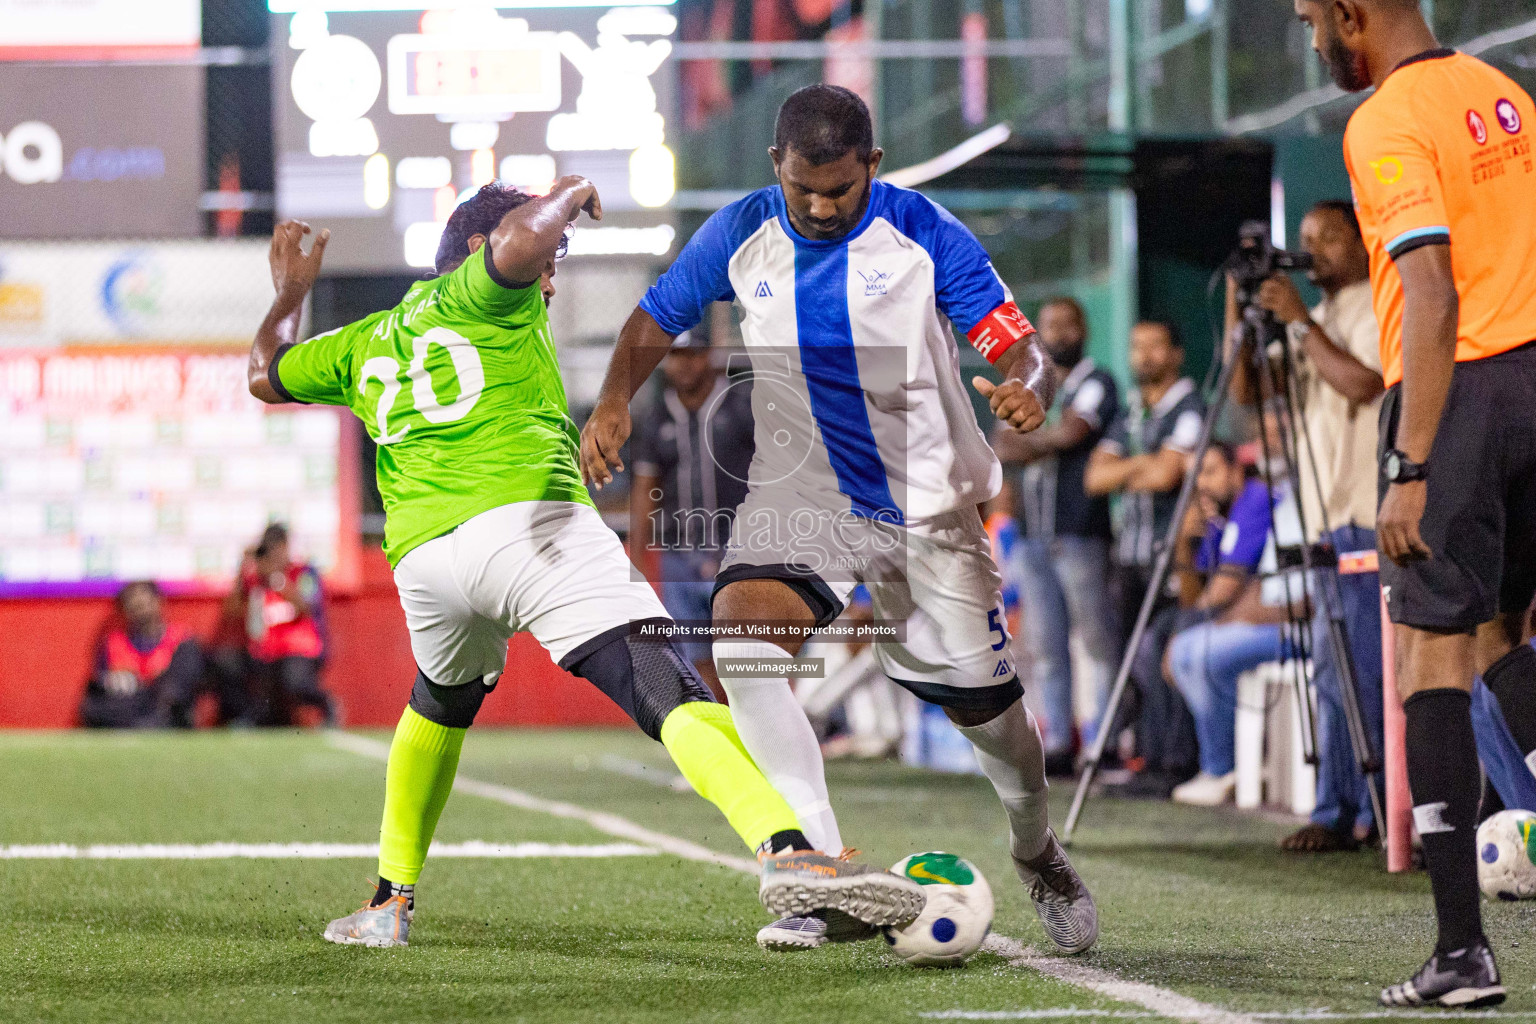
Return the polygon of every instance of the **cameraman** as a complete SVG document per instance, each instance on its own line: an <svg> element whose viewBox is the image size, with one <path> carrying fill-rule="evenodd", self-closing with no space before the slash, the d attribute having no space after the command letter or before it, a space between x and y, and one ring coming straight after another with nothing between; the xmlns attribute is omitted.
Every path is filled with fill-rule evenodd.
<svg viewBox="0 0 1536 1024"><path fill-rule="evenodd" d="M1306 276L1323 293L1322 301L1308 310L1290 276L1278 273L1261 285L1256 302L1285 326L1291 371L1290 389L1304 429L1296 436L1297 471L1308 540L1322 543L1341 555L1375 550L1377 416L1383 391L1377 322L1372 308L1368 255L1351 202L1327 199L1314 205L1300 224L1301 249L1313 258ZM1361 715L1375 752L1383 750L1382 671L1378 574L1372 572L1339 575L1316 588L1313 629L1313 668L1318 700L1318 769L1316 803L1310 823L1280 842L1289 852L1314 853L1351 850L1372 839L1375 829L1367 777L1360 771L1349 739L1341 692L1341 674L1328 639L1329 617L1341 624L1353 668ZM1237 384L1251 401L1252 384L1240 370Z"/></svg>

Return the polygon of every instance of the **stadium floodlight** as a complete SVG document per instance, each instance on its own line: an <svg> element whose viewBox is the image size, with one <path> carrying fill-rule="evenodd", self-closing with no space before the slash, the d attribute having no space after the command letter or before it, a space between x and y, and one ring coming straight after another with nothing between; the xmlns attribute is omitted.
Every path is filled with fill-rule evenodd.
<svg viewBox="0 0 1536 1024"><path fill-rule="evenodd" d="M495 0L488 4L483 0L268 0L268 11L280 14L311 10L327 12L371 12L439 10L489 6L501 9L556 9L602 7L639 7L672 6L677 0Z"/></svg>
<svg viewBox="0 0 1536 1024"><path fill-rule="evenodd" d="M552 156L547 154L515 154L504 157L500 164L500 178L504 183L529 190L539 194L546 193L557 177L556 162Z"/></svg>
<svg viewBox="0 0 1536 1024"><path fill-rule="evenodd" d="M623 227L580 227L570 235L568 254L572 256L603 255L646 255L661 256L669 252L676 236L675 229L670 225L665 224L652 227L639 228Z"/></svg>
<svg viewBox="0 0 1536 1024"><path fill-rule="evenodd" d="M675 193L675 158L670 149L661 143L639 147L634 150L629 159L629 187L632 198L642 206L654 208L663 206L670 201Z"/></svg>
<svg viewBox="0 0 1536 1024"><path fill-rule="evenodd" d="M434 267L436 253L445 224L433 221L411 223L407 226L403 235L403 252L406 265L414 267Z"/></svg>
<svg viewBox="0 0 1536 1024"><path fill-rule="evenodd" d="M439 156L431 157L404 157L397 162L395 174L395 185L401 188L434 189L450 183L452 179L452 163L447 157Z"/></svg>
<svg viewBox="0 0 1536 1024"><path fill-rule="evenodd" d="M388 205L390 193L389 159L385 154L377 152L368 157L363 166L363 182L364 202L371 210L381 210Z"/></svg>

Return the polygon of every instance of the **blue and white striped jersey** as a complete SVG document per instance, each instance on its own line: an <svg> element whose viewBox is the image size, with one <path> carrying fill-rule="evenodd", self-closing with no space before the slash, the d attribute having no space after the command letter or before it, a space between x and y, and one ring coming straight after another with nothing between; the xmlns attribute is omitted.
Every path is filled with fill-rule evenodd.
<svg viewBox="0 0 1536 1024"><path fill-rule="evenodd" d="M741 304L743 336L753 365L756 451L750 472L750 487L785 486L815 511L841 511L902 525L986 500L1000 489L1001 469L978 425L960 375L955 341L945 320L960 328L992 362L1016 341L1033 332L975 237L953 216L921 194L876 181L863 219L847 236L833 241L808 240L793 230L778 185L757 191L712 215L639 304L666 332L676 334L696 326L711 302L735 300Z"/></svg>

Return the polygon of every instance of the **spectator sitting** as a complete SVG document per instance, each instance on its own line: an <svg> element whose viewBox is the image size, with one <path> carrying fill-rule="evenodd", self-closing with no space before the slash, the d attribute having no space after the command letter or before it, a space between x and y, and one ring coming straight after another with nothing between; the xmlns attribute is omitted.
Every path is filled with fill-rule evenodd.
<svg viewBox="0 0 1536 1024"><path fill-rule="evenodd" d="M257 689L255 725L291 725L293 710L306 706L319 709L324 725L335 725L336 716L333 701L320 685L320 669L324 658L323 593L318 573L311 565L291 560L288 531L283 525L274 523L267 528L257 546L250 552L252 569L243 573L229 601L244 618Z"/></svg>
<svg viewBox="0 0 1536 1024"><path fill-rule="evenodd" d="M1281 624L1286 621L1285 609L1262 605L1257 571L1273 526L1272 502L1268 487L1259 479L1244 480L1243 470L1227 447L1213 444L1207 451L1198 476L1196 513L1205 520L1204 534L1194 560L1195 570L1207 574L1207 584L1184 621L1195 620L1173 635L1165 659L1168 675L1183 695L1194 717L1199 747L1199 774L1171 791L1175 802L1204 806L1217 806L1231 797L1235 788L1235 719L1238 676L1266 662L1280 660L1287 655Z"/></svg>
<svg viewBox="0 0 1536 1024"><path fill-rule="evenodd" d="M103 631L97 647L93 670L79 712L83 726L99 728L136 728L191 727L191 708L203 673L203 658L199 645L186 628L164 619L162 594L156 583L147 580L127 583L116 594L116 612Z"/></svg>

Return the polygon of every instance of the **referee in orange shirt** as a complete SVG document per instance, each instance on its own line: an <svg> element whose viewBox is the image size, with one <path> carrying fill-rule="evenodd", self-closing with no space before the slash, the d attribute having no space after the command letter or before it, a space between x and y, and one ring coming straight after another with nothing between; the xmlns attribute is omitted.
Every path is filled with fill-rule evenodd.
<svg viewBox="0 0 1536 1024"><path fill-rule="evenodd" d="M1536 156L1536 107L1517 83L1475 58L1439 47L1415 0L1293 0L1336 84L1351 92L1377 87L1352 115L1344 138L1344 154L1367 247L1387 392L1381 409L1378 544L1382 555L1381 580L1395 634L1398 687L1406 716L1408 775L1434 895L1439 937L1435 952L1411 980L1382 990L1383 1005L1483 1006L1501 1002L1506 994L1481 924L1475 842L1480 776L1469 711L1473 674L1482 673L1529 763L1536 761L1536 651L1522 642L1520 623L1536 592Z"/></svg>

